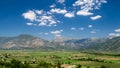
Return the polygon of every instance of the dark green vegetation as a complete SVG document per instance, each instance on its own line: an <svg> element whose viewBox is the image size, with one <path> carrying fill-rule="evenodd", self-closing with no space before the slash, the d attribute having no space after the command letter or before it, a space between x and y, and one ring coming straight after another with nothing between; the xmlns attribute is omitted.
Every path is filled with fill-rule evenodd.
<svg viewBox="0 0 120 68"><path fill-rule="evenodd" d="M69 51L51 51L51 52L46 51L42 51L26 50L23 51L19 50L1 50L0 53L0 68L57 68L55 67L60 68L62 67L65 68L71 67L76 68L120 68L120 54L118 53L113 53L99 52L101 53L89 52L90 53L86 52L71 51L67 52Z"/></svg>

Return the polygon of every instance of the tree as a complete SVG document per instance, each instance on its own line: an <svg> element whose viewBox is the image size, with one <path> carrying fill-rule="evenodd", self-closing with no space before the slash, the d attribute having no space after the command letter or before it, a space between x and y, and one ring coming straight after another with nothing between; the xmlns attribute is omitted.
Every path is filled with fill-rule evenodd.
<svg viewBox="0 0 120 68"><path fill-rule="evenodd" d="M81 68L83 66L79 64L78 64L76 68Z"/></svg>
<svg viewBox="0 0 120 68"><path fill-rule="evenodd" d="M61 68L61 63L59 61L57 64L57 68Z"/></svg>
<svg viewBox="0 0 120 68"><path fill-rule="evenodd" d="M102 65L101 68L107 68L107 67Z"/></svg>
<svg viewBox="0 0 120 68"><path fill-rule="evenodd" d="M21 64L21 61L13 59L12 61L11 59L11 67L9 68L31 68L31 66L25 61L24 65L22 62Z"/></svg>
<svg viewBox="0 0 120 68"><path fill-rule="evenodd" d="M36 68L52 68L52 64L51 63L47 63L47 62L42 61L40 62L39 63Z"/></svg>

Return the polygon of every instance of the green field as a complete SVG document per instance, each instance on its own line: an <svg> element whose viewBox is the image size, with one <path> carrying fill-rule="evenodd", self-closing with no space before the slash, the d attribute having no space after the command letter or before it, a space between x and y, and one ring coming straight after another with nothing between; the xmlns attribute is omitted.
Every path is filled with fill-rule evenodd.
<svg viewBox="0 0 120 68"><path fill-rule="evenodd" d="M96 52L91 53L87 52L71 51L41 51L35 50L37 51L33 50L23 50L25 51L19 50L1 50L0 53L0 59L1 63L0 64L0 68L13 68L11 67L6 67L5 64L7 63L12 64L12 61L15 60L19 61L20 63L25 65L26 62L30 67L17 67L15 68L42 68L61 68L61 67L66 68L70 67L68 66L73 66L73 68L120 68L120 57L119 53L108 53L104 52L94 53ZM46 65L48 65L48 67L44 67L43 62ZM39 67L41 66L43 65L43 67ZM59 64L61 66L59 67ZM4 61L4 65L3 63ZM52 66L49 66L50 65Z"/></svg>

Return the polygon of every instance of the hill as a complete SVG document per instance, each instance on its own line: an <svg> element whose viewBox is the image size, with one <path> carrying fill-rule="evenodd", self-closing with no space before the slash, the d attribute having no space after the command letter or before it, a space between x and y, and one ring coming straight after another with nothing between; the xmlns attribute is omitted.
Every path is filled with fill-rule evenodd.
<svg viewBox="0 0 120 68"><path fill-rule="evenodd" d="M89 50L105 51L120 51L120 37L115 37L111 39L106 39L106 41L99 44L92 45L84 48L85 51L86 49Z"/></svg>
<svg viewBox="0 0 120 68"><path fill-rule="evenodd" d="M59 50L87 50L102 51L120 51L120 37L115 37L111 39L107 38L100 38L98 39L94 38L78 39L72 39L64 38L60 37L55 39L51 41L45 40L38 37L33 36L31 35L24 34L14 37L0 37L0 49L44 49Z"/></svg>

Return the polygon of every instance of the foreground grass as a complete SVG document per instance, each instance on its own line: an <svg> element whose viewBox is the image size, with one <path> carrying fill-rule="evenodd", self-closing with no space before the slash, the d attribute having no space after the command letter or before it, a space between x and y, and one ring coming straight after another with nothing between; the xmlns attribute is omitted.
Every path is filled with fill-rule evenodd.
<svg viewBox="0 0 120 68"><path fill-rule="evenodd" d="M86 67L95 68L101 68L101 66L105 66L107 68L120 68L120 56L115 54L116 53L96 53L98 54L94 53L79 52L77 51L48 51L50 52L46 51L41 51L25 50L21 51L23 50L1 50L0 53L0 59L1 57L0 61L9 62L10 62L14 59L21 61L21 63L27 62L28 63L33 67L36 68L38 68L35 66L39 65L40 62L43 61L47 63L49 63L53 65L54 66L58 64L56 63L60 63L62 66L62 64L77 65L81 65L81 68L88 68Z"/></svg>

